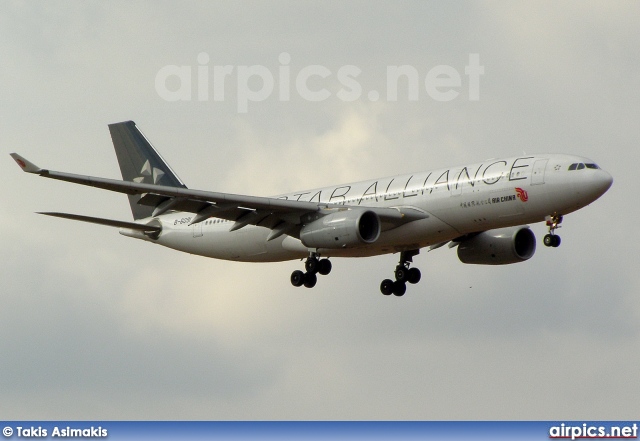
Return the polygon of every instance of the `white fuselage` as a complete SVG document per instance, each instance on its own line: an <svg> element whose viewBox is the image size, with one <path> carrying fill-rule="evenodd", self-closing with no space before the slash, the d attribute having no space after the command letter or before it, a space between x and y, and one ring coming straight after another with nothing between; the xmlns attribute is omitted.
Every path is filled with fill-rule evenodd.
<svg viewBox="0 0 640 441"><path fill-rule="evenodd" d="M611 186L612 178L607 172L596 167L568 170L571 164L594 164L586 158L568 155L552 154L488 160L477 164L377 179L287 194L276 197L282 199L337 204L354 207L379 207L408 208L427 214L426 218L407 223L396 228L383 230L376 242L350 248L314 250L326 257L355 257L376 255L420 248L448 241L467 234L499 228L543 221L548 215L569 213L588 205L603 194ZM175 249L199 255L228 260L262 262L282 261L307 257L310 250L298 239L284 235L268 242L270 229L249 225L230 233L233 222L214 218L189 226L194 213L170 212L154 218L162 224L162 232L157 239L151 239L138 232L124 229L120 233L147 240Z"/></svg>

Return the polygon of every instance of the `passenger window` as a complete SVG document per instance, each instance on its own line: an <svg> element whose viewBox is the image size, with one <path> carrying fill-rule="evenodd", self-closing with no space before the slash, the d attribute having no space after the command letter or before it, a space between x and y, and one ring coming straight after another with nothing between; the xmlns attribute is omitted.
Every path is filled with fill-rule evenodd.
<svg viewBox="0 0 640 441"><path fill-rule="evenodd" d="M576 163L572 164L571 164L568 169L569 171L576 170L578 164Z"/></svg>
<svg viewBox="0 0 640 441"><path fill-rule="evenodd" d="M579 163L577 169L577 170L581 170L585 168L585 165L583 163Z"/></svg>

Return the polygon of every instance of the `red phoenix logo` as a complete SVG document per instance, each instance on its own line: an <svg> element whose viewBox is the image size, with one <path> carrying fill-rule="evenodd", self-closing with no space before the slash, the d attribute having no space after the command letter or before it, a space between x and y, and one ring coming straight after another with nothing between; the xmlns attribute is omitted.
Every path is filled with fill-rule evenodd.
<svg viewBox="0 0 640 441"><path fill-rule="evenodd" d="M520 188L516 188L515 190L517 194L517 197L523 202L527 202L528 200L528 194L524 189Z"/></svg>
<svg viewBox="0 0 640 441"><path fill-rule="evenodd" d="M20 167L24 169L25 167L26 169L26 164L24 163L25 162L19 159L16 159L16 161L20 166Z"/></svg>

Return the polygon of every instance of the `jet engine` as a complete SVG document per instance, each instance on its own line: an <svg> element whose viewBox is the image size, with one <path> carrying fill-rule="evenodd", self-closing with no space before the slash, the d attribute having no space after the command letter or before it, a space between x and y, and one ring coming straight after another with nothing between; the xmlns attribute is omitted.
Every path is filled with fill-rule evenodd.
<svg viewBox="0 0 640 441"><path fill-rule="evenodd" d="M480 233L463 241L459 244L457 253L459 258L463 263L472 264L499 265L515 263L525 261L534 255L536 247L536 241L534 233L530 230L528 226L518 226L491 230Z"/></svg>
<svg viewBox="0 0 640 441"><path fill-rule="evenodd" d="M377 214L369 210L358 210L350 209L328 214L304 224L300 232L300 240L307 248L344 248L373 243L380 237L381 223Z"/></svg>

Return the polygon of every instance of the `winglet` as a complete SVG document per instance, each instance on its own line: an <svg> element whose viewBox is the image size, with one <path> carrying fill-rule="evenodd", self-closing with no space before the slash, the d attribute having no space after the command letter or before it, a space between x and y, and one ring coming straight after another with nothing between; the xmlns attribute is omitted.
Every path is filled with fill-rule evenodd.
<svg viewBox="0 0 640 441"><path fill-rule="evenodd" d="M11 156L16 162L25 172L39 174L44 170L37 166L21 156L16 153L10 153Z"/></svg>

